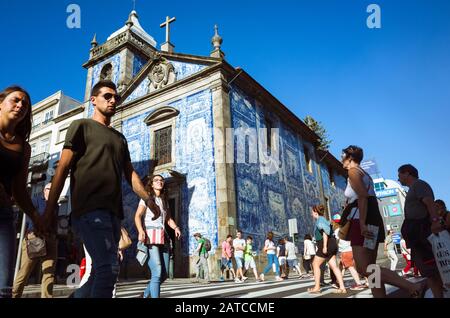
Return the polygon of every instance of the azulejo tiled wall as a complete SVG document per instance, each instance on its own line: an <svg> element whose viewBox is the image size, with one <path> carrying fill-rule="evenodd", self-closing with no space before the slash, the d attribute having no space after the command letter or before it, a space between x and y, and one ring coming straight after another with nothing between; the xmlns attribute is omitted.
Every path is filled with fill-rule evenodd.
<svg viewBox="0 0 450 318"><path fill-rule="evenodd" d="M302 139L299 135L295 133L278 117L264 111L264 107L234 86L230 91L230 102L232 118L232 124L234 128L265 128L265 116L270 116L273 127L279 128L280 137L279 144L279 155L280 165L278 170L273 174L262 174L260 167L261 163L247 163L253 151L260 152L257 148L261 148L261 140L258 140L257 147L249 147L250 154L246 155L246 163L235 163L236 192L238 221L238 227L244 231L245 235L249 234L253 236L259 249L263 243L266 233L272 231L279 235L289 234L288 223L289 218L296 218L300 237L312 232L313 226L313 221L310 215L310 210L313 205L320 203L321 194L317 164L312 160L312 173L307 171L304 153L304 145L312 149L312 145ZM334 190L329 186L327 191L333 199L330 204L334 206L339 205L341 187ZM235 143L235 158L246 150L243 144Z"/></svg>
<svg viewBox="0 0 450 318"><path fill-rule="evenodd" d="M322 164L321 167L321 173L323 182L324 190L325 195L329 198L329 203L331 218L336 214L340 214L343 205L345 201L344 193L346 185L346 180L343 176L333 173L334 185L332 185L330 180L329 171L326 166Z"/></svg>
<svg viewBox="0 0 450 318"><path fill-rule="evenodd" d="M142 68L147 61L142 57L138 55L134 55L133 60L133 66L132 77L136 76L136 75Z"/></svg>
<svg viewBox="0 0 450 318"><path fill-rule="evenodd" d="M180 112L176 120L175 145L175 170L186 176L186 183L182 186L181 211L182 218L180 224L182 229L185 255L192 255L196 246L196 242L192 235L196 232L200 232L211 240L213 250L218 247L218 232L216 198L216 187L212 127L212 95L210 90L205 90L175 101L168 105L176 109ZM140 176L148 174L150 155L150 145L151 141L149 127L143 122L152 109L146 113L123 120L122 131L127 139L133 164ZM124 184L124 195L125 223L133 236L136 237L136 233L133 223L134 214L139 200L128 185Z"/></svg>

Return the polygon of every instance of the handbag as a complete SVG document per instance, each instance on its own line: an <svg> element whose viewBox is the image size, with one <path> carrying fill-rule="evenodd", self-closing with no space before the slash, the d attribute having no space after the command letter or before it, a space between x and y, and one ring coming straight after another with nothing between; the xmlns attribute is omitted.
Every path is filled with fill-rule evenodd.
<svg viewBox="0 0 450 318"><path fill-rule="evenodd" d="M338 235L339 239L346 240L347 240L348 234L350 229L351 221L350 222L351 218L350 219L348 218L349 214L353 208L357 207L358 204L356 199L355 201L349 204L347 204L343 211L341 215L341 218L339 224L339 228ZM352 217L353 218L356 213L356 210L355 210Z"/></svg>
<svg viewBox="0 0 450 318"><path fill-rule="evenodd" d="M148 250L147 246L143 243L142 242L138 242L137 247L137 253L136 258L140 265L143 266L144 266L148 257Z"/></svg>
<svg viewBox="0 0 450 318"><path fill-rule="evenodd" d="M46 248L46 244L45 240L37 236L33 233L30 233L26 235L26 246L27 254L30 259L35 259L41 257L46 256L47 252Z"/></svg>
<svg viewBox="0 0 450 318"><path fill-rule="evenodd" d="M132 245L132 241L128 233L124 227L121 227L121 235L119 243L119 248L120 250L124 250L128 248Z"/></svg>
<svg viewBox="0 0 450 318"><path fill-rule="evenodd" d="M156 227L148 226L150 227L146 227L147 240L147 244L154 244L163 245L165 242L165 232L163 227Z"/></svg>

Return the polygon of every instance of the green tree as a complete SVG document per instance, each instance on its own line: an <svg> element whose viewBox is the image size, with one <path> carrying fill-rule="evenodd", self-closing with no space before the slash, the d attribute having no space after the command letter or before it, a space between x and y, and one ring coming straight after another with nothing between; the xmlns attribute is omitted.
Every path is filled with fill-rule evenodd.
<svg viewBox="0 0 450 318"><path fill-rule="evenodd" d="M305 117L304 121L307 126L317 134L320 138L320 140L319 149L326 151L328 151L332 140L330 140L326 131L321 122L316 121L314 118L309 115Z"/></svg>

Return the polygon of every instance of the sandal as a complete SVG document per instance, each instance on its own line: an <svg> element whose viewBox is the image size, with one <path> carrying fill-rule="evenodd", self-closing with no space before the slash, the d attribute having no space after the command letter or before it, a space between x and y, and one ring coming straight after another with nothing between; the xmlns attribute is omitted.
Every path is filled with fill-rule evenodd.
<svg viewBox="0 0 450 318"><path fill-rule="evenodd" d="M333 293L338 294L347 294L347 290L345 289L337 289L333 291Z"/></svg>
<svg viewBox="0 0 450 318"><path fill-rule="evenodd" d="M319 290L321 289L317 290L313 288L308 288L308 290L307 290L309 294L321 294L321 290Z"/></svg>

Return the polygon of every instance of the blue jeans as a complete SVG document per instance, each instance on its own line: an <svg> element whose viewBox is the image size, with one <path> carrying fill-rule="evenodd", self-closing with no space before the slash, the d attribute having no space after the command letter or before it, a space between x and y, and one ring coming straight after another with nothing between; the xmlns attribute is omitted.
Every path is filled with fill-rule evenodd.
<svg viewBox="0 0 450 318"><path fill-rule="evenodd" d="M11 208L0 208L0 298L12 298L12 291L14 271L15 249L15 243L16 245L13 211Z"/></svg>
<svg viewBox="0 0 450 318"><path fill-rule="evenodd" d="M169 259L169 250L167 246L159 245L149 245L148 248L148 265L151 272L151 279L144 293L144 298L146 298L150 295L151 298L159 298L160 294L160 286L167 278ZM163 260L164 264L160 261Z"/></svg>
<svg viewBox="0 0 450 318"><path fill-rule="evenodd" d="M275 264L276 271L276 275L278 276L280 275L279 268L279 264L277 256L274 254L267 254L267 258L268 262L267 266L264 269L263 274L267 274L272 268L272 264Z"/></svg>
<svg viewBox="0 0 450 318"><path fill-rule="evenodd" d="M95 210L85 214L80 217L72 217L72 226L74 231L82 240L92 260L92 272L87 282L75 291L74 298L112 298L114 288L119 272L119 264L117 256L120 237L120 220L111 212L107 210Z"/></svg>

